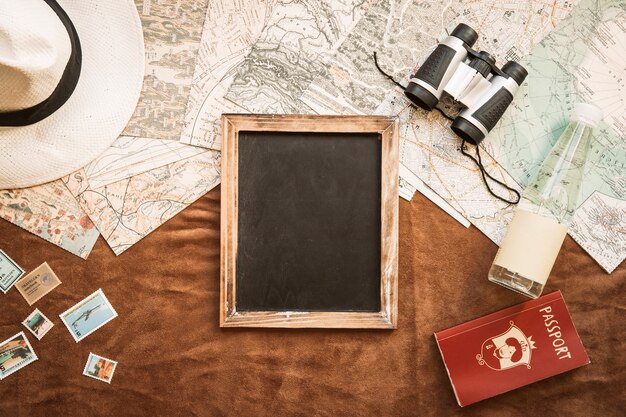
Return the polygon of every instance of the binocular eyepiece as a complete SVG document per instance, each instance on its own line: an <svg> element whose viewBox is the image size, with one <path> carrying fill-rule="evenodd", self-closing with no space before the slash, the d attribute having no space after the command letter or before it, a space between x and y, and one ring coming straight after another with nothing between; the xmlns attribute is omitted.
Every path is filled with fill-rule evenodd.
<svg viewBox="0 0 626 417"><path fill-rule="evenodd" d="M441 42L411 78L405 90L405 94L414 104L430 112L437 104L445 92L464 107L451 126L452 130L462 138L475 145L481 142L499 120L512 101L514 94L527 76L527 71L523 66L513 61L509 61L500 70L495 64L495 58L485 51L476 52L472 47L478 38L478 34L469 25L459 24L448 37Z"/></svg>

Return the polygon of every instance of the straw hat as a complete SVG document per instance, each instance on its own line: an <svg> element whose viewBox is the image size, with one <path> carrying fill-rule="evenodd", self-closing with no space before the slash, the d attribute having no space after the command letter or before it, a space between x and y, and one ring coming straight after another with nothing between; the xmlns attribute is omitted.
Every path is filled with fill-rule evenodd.
<svg viewBox="0 0 626 417"><path fill-rule="evenodd" d="M84 166L108 148L119 135L132 115L140 94L144 72L144 51L142 30L136 6L132 0L0 0L0 189L28 187L60 178Z"/></svg>

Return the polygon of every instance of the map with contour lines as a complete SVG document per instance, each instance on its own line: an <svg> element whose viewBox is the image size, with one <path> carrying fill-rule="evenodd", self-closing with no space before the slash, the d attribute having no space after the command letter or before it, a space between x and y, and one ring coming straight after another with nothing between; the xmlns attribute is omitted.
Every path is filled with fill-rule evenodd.
<svg viewBox="0 0 626 417"><path fill-rule="evenodd" d="M516 95L512 105L485 142L486 149L524 187L569 121L569 115L574 103L581 101L594 103L604 111L604 120L595 131L583 177L580 205L574 217L569 233L607 272L613 271L623 260L626 254L626 24L626 0L582 0L577 8L521 61L529 69L529 76Z"/></svg>
<svg viewBox="0 0 626 417"><path fill-rule="evenodd" d="M397 115L401 120L401 162L497 244L502 239L513 211L512 207L492 197L486 190L476 166L459 152L460 141L449 128L449 122L434 111L430 114L410 104L402 92L380 74L374 64L372 54L377 51L380 65L404 85L419 61L424 59L440 39L460 22L468 24L478 32L480 38L474 48L486 50L497 56L499 66L508 60L517 60L543 38L575 5L569 1L487 1L471 3L443 3L436 1L395 0L376 3L365 15L318 76L312 81L301 99L317 113L343 114L347 113ZM483 152L486 167L491 174L514 188L519 188L508 174ZM496 189L502 196L513 198L507 191Z"/></svg>
<svg viewBox="0 0 626 417"><path fill-rule="evenodd" d="M220 118L222 113L230 113L245 112L245 110L224 98L240 66L244 61L264 28L276 0L242 0L237 2L227 1L213 1L209 3L188 103L184 126L180 141L187 144L219 150L221 146Z"/></svg>

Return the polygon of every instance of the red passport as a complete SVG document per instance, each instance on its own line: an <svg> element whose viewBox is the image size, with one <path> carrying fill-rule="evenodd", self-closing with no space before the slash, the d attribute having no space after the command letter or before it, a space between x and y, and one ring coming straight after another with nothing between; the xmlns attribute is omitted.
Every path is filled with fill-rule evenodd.
<svg viewBox="0 0 626 417"><path fill-rule="evenodd" d="M454 391L458 402L462 407L552 376L591 363L578 335L560 291L556 291L541 297L488 315L436 333L435 336Z"/></svg>

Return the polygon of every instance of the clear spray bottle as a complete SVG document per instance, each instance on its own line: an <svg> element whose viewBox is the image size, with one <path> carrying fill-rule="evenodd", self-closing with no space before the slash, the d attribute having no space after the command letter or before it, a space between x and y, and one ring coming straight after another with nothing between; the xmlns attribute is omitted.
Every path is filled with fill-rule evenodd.
<svg viewBox="0 0 626 417"><path fill-rule="evenodd" d="M592 137L592 132L602 118L602 111L594 105L579 103L574 106L569 123L524 191L518 207L489 272L487 279L535 299L541 294L566 235L568 226L578 204L583 172Z"/></svg>

